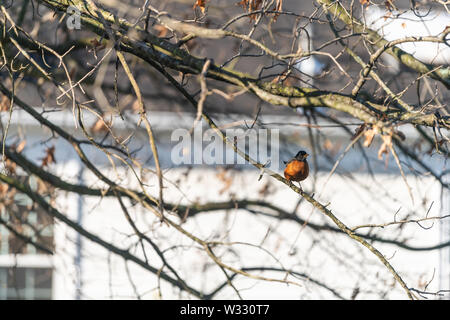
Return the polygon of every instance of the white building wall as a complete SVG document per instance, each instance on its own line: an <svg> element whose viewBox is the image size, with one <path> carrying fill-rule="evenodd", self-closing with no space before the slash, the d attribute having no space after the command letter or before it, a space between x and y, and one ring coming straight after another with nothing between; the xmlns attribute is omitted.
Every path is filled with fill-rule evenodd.
<svg viewBox="0 0 450 320"><path fill-rule="evenodd" d="M357 298L377 298L371 291L393 283L393 278L377 258L364 247L345 236L328 232L316 232L291 222L264 217L255 218L245 210L229 210L225 212L205 213L189 219L182 225L185 229L204 239L244 242L263 246L280 261L285 268L293 268L327 284L349 298L356 285L369 292ZM434 203L428 215L433 216L448 214L449 197L447 192L442 199L440 185L430 176L422 175L418 177L408 174L408 182L413 191L415 201L413 206L405 185L392 158L386 169L383 161L373 159L372 164L376 166L376 183L366 174L359 153L355 151L348 154L321 194L322 186L327 177L327 170L318 173L316 198L324 203L330 202L330 209L349 227L368 223L381 224L393 221L395 212L400 209L397 219L405 218L410 212L413 219L423 218L432 202ZM136 294L147 299L189 297L130 261L128 274L123 260L86 239L82 239L81 269L75 266L77 251L77 234L64 224L57 223L55 227L56 254L50 259L54 267L53 299L74 299L78 296L83 299L136 298ZM275 180L265 177L258 182L259 171L254 170L229 170L224 176L233 179L229 189L224 189L226 183L217 176L220 168L195 166L184 180L188 168L170 166L170 144L160 147L166 178L164 193L165 202L180 203L216 201L228 201L233 193L237 199L263 199L289 211L294 208L299 196ZM130 210L140 228L164 249L177 246L167 252L167 259L193 287L210 291L218 281L225 281L224 276L201 250L197 250L190 239L163 224L151 213L138 210ZM121 248L128 248L136 239L117 202L112 198L83 197L81 204L77 195L62 192L57 200L57 208L76 222L81 209L83 214L82 223L84 228ZM414 251L399 249L391 244L373 243L389 260L412 288L433 279L427 289L433 291L450 286L448 250ZM292 279L301 283L300 287L237 277L234 282L246 299L335 298L331 293L307 281ZM396 226L389 226L380 231L380 236L387 238L406 237L409 245L421 247L436 245L449 237L442 222L426 222L422 225L432 228L425 230L413 223L405 225L401 233ZM52 135L18 112L14 112L13 123L23 124L11 128L10 137L14 138L19 132L27 138L26 156L38 162L46 148L39 143ZM52 172L71 183L78 183L80 166L76 156L69 145L58 139L49 141L47 145L56 145L57 164L51 167ZM225 257L227 263L237 267L258 265L279 266L268 253L246 245L235 245L231 248L242 258ZM319 212L311 213L310 205L302 201L298 211L301 218L321 224L331 222ZM166 114L152 116L156 130L183 126ZM49 114L48 117L60 117L59 124L70 132L74 131L72 114ZM83 177L84 184L91 187L106 187L85 170ZM396 284L386 292L386 298L406 298L404 292ZM345 146L349 139L338 136L339 131L330 128L326 136L336 139L335 145ZM90 152L90 158L98 165L106 165L105 155ZM147 247L148 259L153 266L161 267L160 259ZM449 166L444 162L427 162L437 172L441 172ZM151 194L157 194L157 181L149 175L148 190ZM235 292L228 288L215 298L236 298ZM292 128L292 137L301 141L303 128ZM136 187L132 177L119 170L118 176ZM267 196L261 196L259 192L267 182L271 185ZM301 185L306 190L311 190L312 176ZM171 184L181 177L181 192ZM192 124L192 118L181 117L189 129ZM285 274L265 273L264 275L280 279ZM140 248L129 249L144 259ZM406 137L413 137L412 133L404 130ZM112 178L117 178L116 173L109 169ZM296 254L290 254L293 244L296 249ZM280 155L280 160L286 160L284 155ZM81 291L76 291L81 281ZM270 119L282 123L282 119ZM377 150L375 144L370 150Z"/></svg>
<svg viewBox="0 0 450 320"><path fill-rule="evenodd" d="M270 218L261 218L257 220L244 210L230 210L226 212L206 213L190 219L182 227L204 239L242 242L258 245L266 236L269 227L273 228L273 234L265 240L264 245L287 269L292 268L305 273L339 291L348 298L356 284L368 291L394 282L392 276L375 256L359 244L345 236L327 232L315 232L290 222L278 222ZM381 224L404 218L409 211L415 214L409 218L425 217L426 213L420 205L424 194L428 204L435 201L428 216L438 216L440 188L431 177L416 181L409 176L409 181L415 193L416 206L412 204L404 184L398 175L376 175L380 187L373 188L371 178L366 175L354 174L354 178L360 185L337 175L331 179L319 200L331 203L330 208L349 227L368 223ZM212 267L208 257L200 250L193 248L192 241L171 228L160 224L151 212L134 212L139 227L164 249L174 245L188 246L168 253L167 257L193 287L211 289L225 278L218 268ZM82 277L82 299L137 298L127 273L124 260L87 240L83 240ZM266 177L257 183L259 173L254 171L229 172L235 179L230 189L220 195L223 184L217 178L215 170L193 170L190 173L186 182L182 184L182 190L191 200L214 201L227 201L230 193L240 194L240 198L259 199L257 192L268 181ZM96 199L85 197L83 204L83 227L122 248L129 247L136 237L128 237L133 233L117 203L113 198ZM439 251L416 252L400 249L394 246L375 242L375 246L385 255L410 287L417 287L425 280L436 279L429 285L428 290L440 287L437 279L449 277L441 273ZM243 298L254 299L335 298L330 293L300 279L301 287L252 280L240 277L233 281L238 288L249 288L242 292ZM129 271L137 291L143 298L154 299L159 297L157 277L129 261ZM409 238L408 244L420 247L436 245L440 240L440 224L436 221L431 229L425 230L414 224L405 225L402 236ZM274 188L264 200L291 211L298 199L297 195L280 183L272 182ZM241 254L241 262L248 266L278 265L270 256L258 249L239 245L232 248ZM331 222L319 212L314 210L307 204L302 204L299 211L301 217L320 224ZM170 202L186 202L176 189L168 184L163 197ZM177 299L181 294L161 280L162 299ZM66 283L75 283L73 265L61 268L57 267L57 273L65 274L64 279ZM55 299L66 298L73 294L74 286L56 287ZM73 258L67 249L67 242L62 241L63 248L56 258L64 260L69 265ZM405 293L395 284L385 298L405 298ZM394 239L399 231L395 225L383 229L381 236ZM187 169L172 169L165 176L175 182ZM158 257L147 247L148 257L152 265L161 266ZM218 298L237 298L232 290L227 289ZM372 202L374 192L380 194L381 202ZM326 175L321 174L318 179L319 187L326 179ZM131 250L144 259L140 247ZM272 277L281 279L285 275L278 273L269 273ZM370 293L357 298L375 298ZM291 255L291 246L295 246L297 254ZM303 188L308 189L311 182L305 182ZM432 222L423 222L423 226L432 226ZM88 185L96 179L86 178ZM398 217L394 218L394 214L401 207ZM150 180L148 185L156 185L156 181ZM319 245L312 246L314 242L321 240ZM208 272L202 269L209 264ZM188 297L184 292L181 297Z"/></svg>

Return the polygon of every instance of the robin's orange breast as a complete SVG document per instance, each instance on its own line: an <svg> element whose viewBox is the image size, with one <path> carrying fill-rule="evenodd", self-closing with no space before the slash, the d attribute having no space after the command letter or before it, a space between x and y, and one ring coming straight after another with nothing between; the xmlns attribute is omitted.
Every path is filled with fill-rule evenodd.
<svg viewBox="0 0 450 320"><path fill-rule="evenodd" d="M304 161L292 160L287 164L285 169L284 171L284 175L287 180L294 181L301 181L305 180L308 176L309 172L309 167L307 162L305 159Z"/></svg>

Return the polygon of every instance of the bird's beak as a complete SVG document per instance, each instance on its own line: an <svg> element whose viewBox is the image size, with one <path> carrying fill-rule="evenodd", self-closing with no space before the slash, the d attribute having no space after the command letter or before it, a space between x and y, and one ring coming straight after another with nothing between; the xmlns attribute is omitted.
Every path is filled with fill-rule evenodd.
<svg viewBox="0 0 450 320"><path fill-rule="evenodd" d="M306 159L309 155L307 152L305 155L305 157Z"/></svg>

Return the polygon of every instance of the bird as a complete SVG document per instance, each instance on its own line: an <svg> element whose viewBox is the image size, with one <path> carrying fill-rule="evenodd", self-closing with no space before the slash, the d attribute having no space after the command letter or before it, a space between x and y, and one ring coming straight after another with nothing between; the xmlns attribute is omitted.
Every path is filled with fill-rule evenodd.
<svg viewBox="0 0 450 320"><path fill-rule="evenodd" d="M309 173L309 166L306 158L310 155L306 152L302 150L297 153L295 157L289 161L283 161L286 166L284 173L285 178L292 184L292 180L293 181L299 182L300 189L302 189L300 182L304 180L308 177Z"/></svg>

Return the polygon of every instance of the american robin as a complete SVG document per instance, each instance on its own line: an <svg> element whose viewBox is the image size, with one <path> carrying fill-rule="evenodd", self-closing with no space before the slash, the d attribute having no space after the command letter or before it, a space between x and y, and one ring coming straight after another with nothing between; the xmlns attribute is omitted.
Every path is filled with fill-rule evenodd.
<svg viewBox="0 0 450 320"><path fill-rule="evenodd" d="M284 171L284 175L286 179L290 181L290 182L295 181L299 182L300 189L302 189L300 182L304 180L308 177L309 171L309 166L306 158L310 155L301 149L294 158L287 162L285 160L286 167Z"/></svg>

